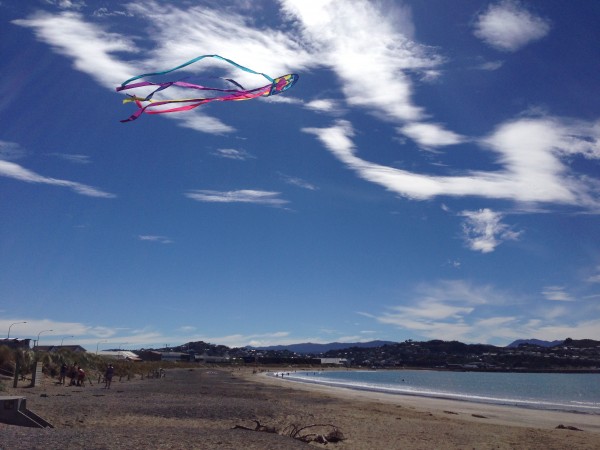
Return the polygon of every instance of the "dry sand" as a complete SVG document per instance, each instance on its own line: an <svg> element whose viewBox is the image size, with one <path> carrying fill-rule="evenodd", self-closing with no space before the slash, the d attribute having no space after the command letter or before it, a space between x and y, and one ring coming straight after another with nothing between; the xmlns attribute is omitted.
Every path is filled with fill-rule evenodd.
<svg viewBox="0 0 600 450"><path fill-rule="evenodd" d="M0 424L0 449L111 449L116 448L143 449L286 449L319 447L335 449L600 449L600 416L544 411L425 398L355 391L286 381L253 373L251 369L200 368L169 370L165 378L113 382L112 389L106 390L95 384L84 388L58 386L47 380L42 387L10 389L2 394L27 396L27 407L54 424L54 429L36 429ZM326 445L305 443L282 434L290 425L305 426L313 424L332 424L339 428L345 437L344 441ZM235 426L255 427L255 421L278 430L280 434L243 430ZM308 428L306 432L326 433L330 428ZM560 424L583 430L555 429Z"/></svg>

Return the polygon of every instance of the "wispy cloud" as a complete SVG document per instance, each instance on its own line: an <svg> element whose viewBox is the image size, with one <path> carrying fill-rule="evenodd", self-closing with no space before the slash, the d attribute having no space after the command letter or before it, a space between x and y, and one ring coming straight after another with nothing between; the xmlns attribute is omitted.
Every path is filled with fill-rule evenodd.
<svg viewBox="0 0 600 450"><path fill-rule="evenodd" d="M421 46L412 39L413 27L410 9L388 3L385 10L374 8L370 1L352 1L309 2L289 0L281 2L285 10L300 30L302 38L313 51L313 57L317 57L321 65L327 65L342 82L341 88L349 105L366 108L390 120L414 121L422 118L425 112L412 101L412 83L408 72L423 73L438 67L444 60L429 48Z"/></svg>
<svg viewBox="0 0 600 450"><path fill-rule="evenodd" d="M466 170L464 175L448 176L437 176L412 172L363 160L356 155L357 151L353 142L354 131L350 122L341 120L330 128L303 128L304 132L315 135L323 145L347 166L353 170L362 178L381 185L391 191L408 198L422 200L440 196L453 196L457 197L472 196L497 199L507 199L528 204L543 203L564 204L593 209L600 206L598 195L600 189L594 180L571 173L568 167L562 163L559 157L567 155L595 156L598 143L597 137L589 133L595 127L589 124L585 127L578 125L574 126L554 118L523 118L500 125L490 136L478 141L484 150L494 152L502 169L490 172Z"/></svg>
<svg viewBox="0 0 600 450"><path fill-rule="evenodd" d="M139 240L144 241L154 242L162 244L170 244L174 242L174 241L169 238L165 236L155 235L139 235L138 238Z"/></svg>
<svg viewBox="0 0 600 450"><path fill-rule="evenodd" d="M215 156L227 159L238 160L242 161L255 158L255 156L247 151L242 149L222 148L218 149L212 153Z"/></svg>
<svg viewBox="0 0 600 450"><path fill-rule="evenodd" d="M55 6L61 9L70 10L80 10L84 8L86 4L84 0L44 0L45 3Z"/></svg>
<svg viewBox="0 0 600 450"><path fill-rule="evenodd" d="M334 115L338 115L342 113L343 109L339 101L331 99L327 99L323 98L310 101L305 103L305 108L318 112L324 113L328 113Z"/></svg>
<svg viewBox="0 0 600 450"><path fill-rule="evenodd" d="M87 164L91 163L91 159L89 155L77 154L54 153L50 153L51 156L56 156L54 157L60 158L73 163L80 164Z"/></svg>
<svg viewBox="0 0 600 450"><path fill-rule="evenodd" d="M553 301L567 301L565 302L576 301L568 292L567 294L565 287L561 286L546 286L542 292L543 296L548 300Z"/></svg>
<svg viewBox="0 0 600 450"><path fill-rule="evenodd" d="M499 69L504 65L504 61L487 61L489 62L484 62L477 66L476 68L480 70L490 71L494 71Z"/></svg>
<svg viewBox="0 0 600 450"><path fill-rule="evenodd" d="M282 206L288 203L288 201L279 197L280 193L278 192L254 190L217 191L213 190L193 190L183 194L189 198L201 202L230 203L249 203L266 205L271 206Z"/></svg>
<svg viewBox="0 0 600 450"><path fill-rule="evenodd" d="M541 39L550 32L550 23L545 19L535 15L527 10L521 3L515 0L505 0L495 4L490 5L487 10L478 16L475 25L474 34L489 45L499 50L512 52L534 41Z"/></svg>
<svg viewBox="0 0 600 450"><path fill-rule="evenodd" d="M409 8L391 4L384 10L365 0L349 2L337 0L319 3L290 0L280 0L286 18L289 22L287 29L256 29L249 15L230 11L225 22L221 12L203 5L182 8L153 1L128 2L127 12L148 23L152 33L147 36L148 50L140 54L132 38L107 31L101 24L89 22L79 13L69 11L57 14L39 13L12 23L33 29L39 39L73 60L75 68L93 77L105 87L111 88L133 75L161 67L173 67L197 55L197 47L189 42L202 42L203 46L247 66L272 74L299 72L324 67L336 74L341 81L341 89L347 104L368 109L386 120L419 121L426 115L423 109L412 102L412 77L429 78L440 76L436 68L444 61L432 48L420 45L411 38L414 28ZM186 114L166 115L181 121L181 126L209 133L226 133L234 131L232 127L206 115L205 110L201 109ZM189 71L198 72L218 66L228 76L233 76L243 83L256 84L256 77L208 59L204 65L190 66ZM287 96L272 100L299 103L315 111L339 114L341 110L337 100L319 99L306 103ZM125 62L118 57L124 54L134 55L138 60ZM369 30L368 38L356 30Z"/></svg>
<svg viewBox="0 0 600 450"><path fill-rule="evenodd" d="M600 266L597 266L592 272L592 274L585 280L589 283L600 283Z"/></svg>
<svg viewBox="0 0 600 450"><path fill-rule="evenodd" d="M476 211L464 211L459 214L465 218L463 225L463 237L470 249L484 253L488 253L494 251L496 247L506 240L517 240L521 233L511 230L509 226L501 222L503 215L486 208Z"/></svg>
<svg viewBox="0 0 600 450"><path fill-rule="evenodd" d="M600 319L588 319L592 306L582 306L578 308L566 308L559 305L555 308L547 308L547 302L539 303L526 300L512 292L502 291L490 285L479 285L460 280L440 280L424 284L417 285L400 301L400 305L388 307L384 312L378 313L363 312L362 315L383 324L390 325L406 332L410 336L433 339L457 340L465 342L474 342L504 344L524 336L530 336L548 340L563 339L570 337L581 339L594 334L593 327L600 326ZM544 289L554 295L563 297L562 288L554 286ZM511 314L506 314L506 308L510 306Z"/></svg>
<svg viewBox="0 0 600 450"><path fill-rule="evenodd" d="M109 198L115 198L114 194L108 193L100 190L94 187L76 182L47 177L38 174L12 162L0 160L0 176L10 178L29 183L42 184L65 187L70 189L79 194L92 197Z"/></svg>
<svg viewBox="0 0 600 450"><path fill-rule="evenodd" d="M117 52L125 52L134 53L138 51L136 45L131 39L118 34L105 31L98 25L86 22L81 14L69 11L54 15L44 12L39 12L26 19L20 19L12 22L17 25L33 29L38 39L51 45L55 51L72 59L75 68L92 76L102 85L113 90L115 86L136 72L135 66L120 61L113 56Z"/></svg>
<svg viewBox="0 0 600 450"><path fill-rule="evenodd" d="M466 141L464 137L451 131L444 129L441 125L433 123L423 123L412 122L397 129L403 134L409 137L425 148L453 145Z"/></svg>
<svg viewBox="0 0 600 450"><path fill-rule="evenodd" d="M280 173L280 177L288 184L305 189L314 191L319 189L317 186L307 181L297 177L290 176Z"/></svg>
<svg viewBox="0 0 600 450"><path fill-rule="evenodd" d="M21 159L25 156L27 152L22 148L20 144L14 142L4 141L0 140L0 160L5 160L5 161Z"/></svg>

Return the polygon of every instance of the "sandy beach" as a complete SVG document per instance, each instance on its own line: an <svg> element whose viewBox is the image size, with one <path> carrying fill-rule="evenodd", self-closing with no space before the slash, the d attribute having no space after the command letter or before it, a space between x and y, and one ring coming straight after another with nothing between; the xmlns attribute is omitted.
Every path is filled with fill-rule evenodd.
<svg viewBox="0 0 600 450"><path fill-rule="evenodd" d="M26 396L28 408L48 420L55 428L39 429L0 424L0 448L4 450L45 448L78 449L145 448L196 449L288 449L313 447L341 449L600 449L600 416L537 410L436 399L357 391L286 381L244 368L240 369L199 367L192 369L168 370L165 378L115 381L110 391L97 384L84 387L63 387L48 379L39 388L10 387L2 394ZM326 445L315 442L308 444L290 436L290 431L309 426L296 436L326 434L335 427L343 434L344 440ZM265 429L276 432L254 431L257 422ZM321 427L310 427L316 424L328 425ZM556 428L560 425L576 429Z"/></svg>

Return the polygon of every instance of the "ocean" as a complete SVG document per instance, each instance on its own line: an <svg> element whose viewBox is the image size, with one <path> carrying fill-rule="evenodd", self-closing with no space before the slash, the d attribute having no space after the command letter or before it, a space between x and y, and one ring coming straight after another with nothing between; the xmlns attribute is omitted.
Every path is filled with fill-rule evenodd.
<svg viewBox="0 0 600 450"><path fill-rule="evenodd" d="M595 414L600 414L600 374L528 373L462 372L419 370L394 370L356 371L325 370L318 371L279 372L273 375L283 375L285 379L302 382L315 383L352 389L366 390L397 394L433 397L475 402L507 405L539 409L555 410Z"/></svg>

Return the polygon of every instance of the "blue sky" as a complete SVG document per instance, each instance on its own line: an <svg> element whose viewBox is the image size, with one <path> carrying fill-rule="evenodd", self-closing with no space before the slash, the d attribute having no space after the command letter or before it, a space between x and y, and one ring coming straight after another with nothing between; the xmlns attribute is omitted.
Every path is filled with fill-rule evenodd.
<svg viewBox="0 0 600 450"><path fill-rule="evenodd" d="M64 0L0 1L0 55L0 329L15 337L41 338L41 344L80 344L89 348L164 346L199 340L231 346L343 341L439 339L505 345L518 338L600 338L600 106L599 2L586 1L325 1L121 2ZM299 73L299 83L282 95L243 102L210 103L187 113L144 115L132 123L119 123L135 111L114 88L136 74L169 69L202 54L218 54L273 77ZM215 60L205 60L173 75L217 82L219 77L231 77L248 87L263 86L264 79Z"/></svg>

